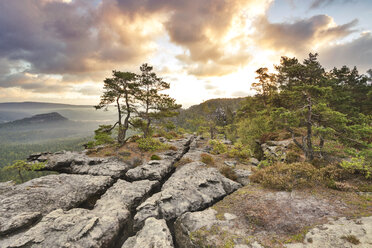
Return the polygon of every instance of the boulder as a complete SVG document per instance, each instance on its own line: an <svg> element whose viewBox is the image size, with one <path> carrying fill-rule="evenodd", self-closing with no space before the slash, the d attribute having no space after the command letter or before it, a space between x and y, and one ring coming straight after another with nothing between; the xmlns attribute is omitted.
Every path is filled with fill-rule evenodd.
<svg viewBox="0 0 372 248"><path fill-rule="evenodd" d="M159 248L172 248L174 247L173 243L172 236L166 224L165 220L160 220L153 218L148 218L145 222L144 227L133 237L128 238L127 241L123 244L122 248L142 248L146 247Z"/></svg>
<svg viewBox="0 0 372 248"><path fill-rule="evenodd" d="M252 173L250 170L238 169L234 169L234 171L237 177L236 181L244 186L249 184L250 182L249 176L250 177Z"/></svg>
<svg viewBox="0 0 372 248"><path fill-rule="evenodd" d="M9 190L2 192L0 196L0 235L7 234L21 228L31 225L43 216L56 209L61 208L65 210L78 206L92 197L102 194L113 182L110 177L101 176L79 175L72 175L61 174L57 175L50 175L34 179L22 184L14 186Z"/></svg>
<svg viewBox="0 0 372 248"><path fill-rule="evenodd" d="M40 154L40 156L37 156L38 154L31 155L28 159L30 161L43 162L47 161L44 170L54 171L71 174L84 174L104 176L110 176L114 178L119 178L123 176L127 170L131 168L131 164L120 161L115 158L108 158L88 157L85 153L81 152L66 152L64 151L51 154L49 153Z"/></svg>
<svg viewBox="0 0 372 248"><path fill-rule="evenodd" d="M195 211L206 208L215 202L239 188L241 185L223 176L216 168L207 168L203 162L193 162L183 166L172 175L164 184L160 192L155 194L149 198L137 208L137 213L134 218L135 228L141 227L146 219L150 217L161 218L168 220L173 219L189 211Z"/></svg>

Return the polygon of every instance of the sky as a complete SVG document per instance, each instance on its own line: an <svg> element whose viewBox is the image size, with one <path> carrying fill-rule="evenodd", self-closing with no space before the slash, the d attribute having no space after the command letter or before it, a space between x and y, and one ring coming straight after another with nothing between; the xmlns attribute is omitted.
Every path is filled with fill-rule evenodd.
<svg viewBox="0 0 372 248"><path fill-rule="evenodd" d="M345 65L357 67L361 74L372 68L372 0L366 0L16 0L0 0L0 102L19 101L34 101L76 104L97 104L103 89L103 80L111 76L112 70L139 72L141 63L150 63L158 75L172 86L166 92L185 107L213 98L241 97L254 94L250 86L255 80L255 71L262 66L273 70L273 65L279 63L281 56L296 57L302 61L310 52L319 52L319 61L327 70Z"/></svg>

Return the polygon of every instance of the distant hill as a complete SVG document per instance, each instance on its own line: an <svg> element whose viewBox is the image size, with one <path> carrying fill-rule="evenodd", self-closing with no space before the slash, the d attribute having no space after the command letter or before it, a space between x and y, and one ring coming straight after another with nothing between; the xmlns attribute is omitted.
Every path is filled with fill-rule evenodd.
<svg viewBox="0 0 372 248"><path fill-rule="evenodd" d="M83 121L96 122L102 124L107 122L112 123L116 118L116 112L110 110L114 108L109 108L109 111L103 111L95 110L93 106L89 105L81 105L63 104L57 103L35 102L5 102L0 104L0 123L10 122L24 118L28 118L34 115L55 112L57 112L70 120L77 121Z"/></svg>
<svg viewBox="0 0 372 248"><path fill-rule="evenodd" d="M25 109L33 109L38 108L36 109L44 108L48 108L46 109L53 108L91 108L94 106L88 105L78 105L64 104L56 103L38 102L2 102L4 103L0 103L0 109L18 109L16 110Z"/></svg>
<svg viewBox="0 0 372 248"><path fill-rule="evenodd" d="M223 98L211 99L197 105L192 106L187 109L181 109L179 115L174 118L177 125L184 128L192 130L192 125L190 125L189 121L196 118L204 117L209 114L213 112L218 108L222 108L226 113L232 113L236 111L240 108L242 102L247 98L242 97L240 98Z"/></svg>
<svg viewBox="0 0 372 248"><path fill-rule="evenodd" d="M37 124L56 123L54 122L68 121L68 119L56 112L51 112L53 113L48 113L35 115L31 117L25 118L2 124L0 126L6 126L10 125L15 126L24 125Z"/></svg>

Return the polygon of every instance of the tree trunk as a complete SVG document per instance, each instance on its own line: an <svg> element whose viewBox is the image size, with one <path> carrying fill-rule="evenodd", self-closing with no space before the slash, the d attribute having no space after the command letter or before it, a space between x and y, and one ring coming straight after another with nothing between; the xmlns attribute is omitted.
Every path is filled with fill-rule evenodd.
<svg viewBox="0 0 372 248"><path fill-rule="evenodd" d="M20 178L22 183L24 183L24 179L21 173L21 171L22 170L18 169L18 174Z"/></svg>
<svg viewBox="0 0 372 248"><path fill-rule="evenodd" d="M129 101L129 97L127 92L125 95L125 101L127 110L127 114L124 120L123 129L122 127L123 145L126 141L126 133L129 128L129 121L131 113L131 111Z"/></svg>
<svg viewBox="0 0 372 248"><path fill-rule="evenodd" d="M307 96L308 107L307 105L308 111L306 121L307 132L306 139L306 147L304 143L304 146L306 150L305 152L306 158L308 161L312 161L314 158L314 153L312 143L312 105L311 96Z"/></svg>
<svg viewBox="0 0 372 248"><path fill-rule="evenodd" d="M121 108L119 101L120 96L119 95L116 99L117 106L118 112L118 125L119 127L117 140L119 144L123 144L123 142L125 139L125 133L123 133L122 121L122 117Z"/></svg>

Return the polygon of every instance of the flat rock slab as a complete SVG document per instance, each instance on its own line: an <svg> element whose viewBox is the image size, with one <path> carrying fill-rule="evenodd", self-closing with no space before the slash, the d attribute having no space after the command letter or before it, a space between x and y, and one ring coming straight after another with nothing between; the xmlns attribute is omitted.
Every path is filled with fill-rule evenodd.
<svg viewBox="0 0 372 248"><path fill-rule="evenodd" d="M57 175L50 175L34 179L22 184L9 187L7 191L3 191L0 197L0 235L4 235L23 227L29 226L46 214L56 209L61 208L67 210L78 206L92 197L104 192L113 182L110 177L101 176L79 175L72 175L61 174Z"/></svg>
<svg viewBox="0 0 372 248"><path fill-rule="evenodd" d="M118 220L119 218L112 215L102 215L90 210L77 208L66 211L60 209L56 210L45 216L38 224L22 234L18 234L10 240L0 240L0 246L5 248L16 247L110 247L120 227ZM121 211L120 220L125 223L130 217L130 212L127 210Z"/></svg>
<svg viewBox="0 0 372 248"><path fill-rule="evenodd" d="M137 167L133 169L131 169L126 173L126 177L130 179L131 180L142 180L146 179L153 180L157 180L159 181L172 171L174 162L175 160L171 157L163 157L163 159L161 160L152 160Z"/></svg>
<svg viewBox="0 0 372 248"><path fill-rule="evenodd" d="M110 247L114 246L117 240L124 236L128 235L131 230L131 218L130 209L134 207L138 204L155 188L158 183L147 180L130 183L123 180L118 180L96 203L92 210L76 208L67 211L60 209L54 211L43 217L41 221L24 233L17 234L7 239L0 240L0 247L103 247Z"/></svg>
<svg viewBox="0 0 372 248"><path fill-rule="evenodd" d="M209 209L203 211L197 212L188 212L179 217L175 223L175 233L177 242L180 248L195 248L200 247L201 243L200 237L196 237L200 228L207 231L214 227L221 227L229 229L234 227L234 223L232 222L216 219L217 211L211 208L207 208ZM219 240L219 234L217 233L214 235L206 235L202 237L206 240L203 240L203 245L210 247L221 247L224 245Z"/></svg>
<svg viewBox="0 0 372 248"><path fill-rule="evenodd" d="M183 139L166 142L166 143L175 147L177 149L168 151L158 154L163 159L159 160L155 160L149 161L135 168L131 169L126 173L126 177L132 180L142 180L147 179L152 180L156 180L160 181L170 173L174 168L174 163L180 159L183 155L183 154L187 152L189 144L193 139L193 135Z"/></svg>
<svg viewBox="0 0 372 248"><path fill-rule="evenodd" d="M142 201L145 198L160 184L156 181L145 180L137 181L131 183L124 180L119 179L112 187L108 189L106 193L95 203L94 211L99 212L114 212L118 209L125 208L130 210L138 206Z"/></svg>
<svg viewBox="0 0 372 248"><path fill-rule="evenodd" d="M114 158L108 158L88 157L85 153L81 152L68 152L59 152L51 154L42 154L39 156L32 155L30 158L31 161L46 162L44 170L56 171L59 172L73 174L85 174L103 176L110 176L114 178L119 178L125 175L126 171L131 168L131 165L129 164Z"/></svg>
<svg viewBox="0 0 372 248"><path fill-rule="evenodd" d="M351 219L341 218L334 220L329 223L318 226L312 229L306 234L305 238L304 243L290 244L286 245L286 247L291 248L311 248L322 247L326 248L345 247L345 248L352 247L372 247L372 216L367 217L363 217L358 219Z"/></svg>
<svg viewBox="0 0 372 248"><path fill-rule="evenodd" d="M137 208L137 213L134 218L134 222L135 228L141 227L146 219L150 217L161 218L168 220L173 219L189 211L195 211L203 209L209 206L218 200L238 189L241 185L223 176L217 169L206 167L204 163L198 162L195 162L184 165L171 176L162 187L161 192L155 194L149 198Z"/></svg>
<svg viewBox="0 0 372 248"><path fill-rule="evenodd" d="M145 222L144 226L134 237L130 237L123 245L122 248L142 248L146 247L159 248L172 248L174 247L173 243L172 236L168 228L165 220L160 220L153 218L148 218Z"/></svg>

